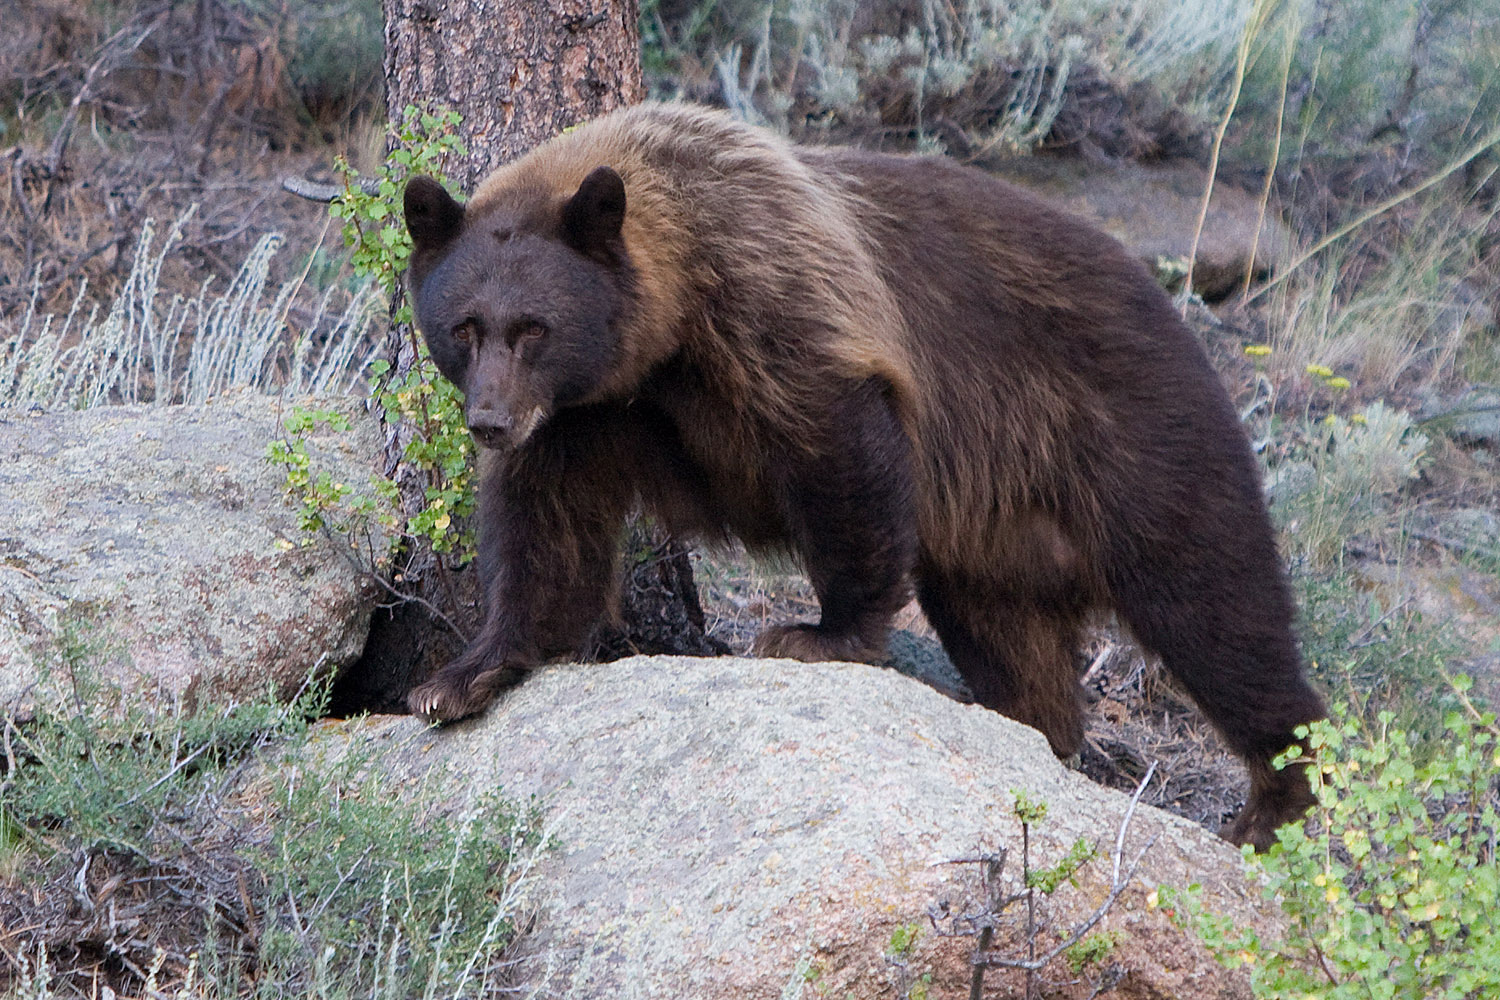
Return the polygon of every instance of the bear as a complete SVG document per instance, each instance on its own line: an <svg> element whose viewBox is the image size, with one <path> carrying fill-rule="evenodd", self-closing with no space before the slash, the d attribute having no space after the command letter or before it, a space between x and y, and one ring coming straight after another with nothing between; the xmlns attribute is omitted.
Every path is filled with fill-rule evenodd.
<svg viewBox="0 0 1500 1000"><path fill-rule="evenodd" d="M716 110L649 102L590 121L496 170L463 205L431 178L413 177L403 191L414 314L438 369L464 392L466 421L480 448L478 572L486 607L482 628L463 653L408 695L412 712L437 723L474 715L536 664L573 652L610 606L621 526L634 509L645 510L677 536L789 553L800 561L820 602L819 621L773 625L756 638L756 655L813 661L878 659L897 611L914 595L976 702L1040 730L1063 759L1080 751L1085 713L1076 655L1087 616L1111 611L1184 687L1250 772L1249 803L1222 833L1262 849L1312 801L1305 773L1270 764L1325 707L1302 673L1292 605L1252 450L1215 369L1152 276L1112 238L1017 187L949 159L797 145Z"/></svg>

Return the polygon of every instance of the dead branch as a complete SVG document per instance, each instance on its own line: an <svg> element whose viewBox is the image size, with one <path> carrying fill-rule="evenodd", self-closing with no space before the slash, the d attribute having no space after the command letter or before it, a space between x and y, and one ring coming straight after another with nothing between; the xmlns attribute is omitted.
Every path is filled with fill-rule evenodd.
<svg viewBox="0 0 1500 1000"><path fill-rule="evenodd" d="M324 203L330 203L342 197L345 191L345 185L317 182L295 176L284 176L281 181L281 187L288 192L308 200ZM373 196L379 193L379 179L367 177L359 179L357 186L362 193Z"/></svg>
<svg viewBox="0 0 1500 1000"><path fill-rule="evenodd" d="M1006 892L1000 881L1009 852L1002 848L995 853L940 862L946 864L980 863L982 867L982 899L977 910L967 913L951 913L945 901L928 912L935 933L943 937L971 936L978 938L971 958L972 972L968 1000L982 1000L985 970L993 967L1020 970L1027 975L1026 996L1034 996L1034 976L1065 952L1081 942L1100 922L1134 878L1146 853L1158 839L1153 834L1128 865L1124 865L1125 841L1137 807L1157 768L1153 761L1137 785L1115 834L1110 887L1104 899L1087 918L1073 926L1062 941L1043 954L1036 954L1037 938L1044 928L1033 910L1035 889L1027 885L1031 870L1028 858L1024 857L1020 891ZM1014 958L992 951L993 938L1002 916L1009 907L1025 900L1028 912L1023 916L1025 940L1023 957ZM1120 980L1121 970L1114 968L1095 984L1094 997L1111 988ZM940 921L948 922L946 930Z"/></svg>
<svg viewBox="0 0 1500 1000"><path fill-rule="evenodd" d="M1011 959L1000 956L976 955L975 962L990 967L1011 968L1029 971L1038 971L1082 940L1105 915L1132 880L1145 855L1158 839L1154 834L1140 850L1122 877L1120 870L1125 837L1139 800L1157 767L1153 762L1134 793L1116 834L1111 888L1106 897L1089 917L1075 927L1066 939L1039 957L1024 959Z"/></svg>
<svg viewBox="0 0 1500 1000"><path fill-rule="evenodd" d="M46 162L49 182L55 182L64 172L64 158L83 103L91 98L98 78L112 70L126 57L137 50L160 25L161 15L170 10L170 3L160 3L144 10L108 38L101 46L98 55L86 72L82 83L70 103L55 135ZM52 197L49 186L48 203Z"/></svg>

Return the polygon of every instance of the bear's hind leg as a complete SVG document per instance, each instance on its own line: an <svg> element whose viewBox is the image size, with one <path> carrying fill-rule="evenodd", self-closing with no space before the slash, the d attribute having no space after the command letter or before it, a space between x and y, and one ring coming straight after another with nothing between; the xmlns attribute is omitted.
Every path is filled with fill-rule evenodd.
<svg viewBox="0 0 1500 1000"><path fill-rule="evenodd" d="M1222 832L1228 840L1264 850L1274 842L1276 827L1300 817L1313 800L1304 768L1272 769L1270 759L1296 741L1293 729L1325 715L1324 703L1304 678L1292 628L1292 605L1283 582L1268 523L1258 527L1249 517L1238 519L1234 540L1224 539L1220 547L1162 546L1154 559L1134 558L1135 573L1117 573L1111 583L1119 616L1145 648L1161 657L1165 667L1185 688L1232 749L1245 760L1252 782L1246 809Z"/></svg>
<svg viewBox="0 0 1500 1000"><path fill-rule="evenodd" d="M918 596L925 613L976 702L1044 733L1055 755L1065 759L1080 751L1084 734L1081 694L1074 660L1084 609L1069 602L1038 602L999 590L993 582L945 578L933 572L919 571Z"/></svg>

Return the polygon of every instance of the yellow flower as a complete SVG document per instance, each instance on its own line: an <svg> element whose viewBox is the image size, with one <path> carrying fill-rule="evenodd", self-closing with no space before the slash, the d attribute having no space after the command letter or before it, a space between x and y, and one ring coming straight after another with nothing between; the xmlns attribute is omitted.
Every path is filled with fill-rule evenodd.
<svg viewBox="0 0 1500 1000"><path fill-rule="evenodd" d="M1350 423L1358 425L1366 425L1368 421L1365 415L1361 413L1356 413L1350 417Z"/></svg>
<svg viewBox="0 0 1500 1000"><path fill-rule="evenodd" d="M440 530L446 530L449 526L451 522L451 518L448 513L444 513L434 521L434 526Z"/></svg>
<svg viewBox="0 0 1500 1000"><path fill-rule="evenodd" d="M1307 373L1324 378L1330 378L1334 374L1331 368L1323 365L1315 364L1308 364L1305 369Z"/></svg>
<svg viewBox="0 0 1500 1000"><path fill-rule="evenodd" d="M1249 356L1254 357L1263 357L1272 353L1271 347L1267 345L1254 344L1244 346L1244 353Z"/></svg>
<svg viewBox="0 0 1500 1000"><path fill-rule="evenodd" d="M1351 384L1350 380L1341 376L1327 379L1326 383L1329 388L1337 390L1345 390L1350 388Z"/></svg>
<svg viewBox="0 0 1500 1000"><path fill-rule="evenodd" d="M1340 895L1340 891L1339 887L1335 885L1331 885L1326 889L1325 896L1327 902L1332 903L1336 902Z"/></svg>

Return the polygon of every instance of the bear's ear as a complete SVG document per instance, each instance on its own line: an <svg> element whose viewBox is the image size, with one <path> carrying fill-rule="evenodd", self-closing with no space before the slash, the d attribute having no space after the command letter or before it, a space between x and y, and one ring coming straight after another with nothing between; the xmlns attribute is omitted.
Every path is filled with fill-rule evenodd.
<svg viewBox="0 0 1500 1000"><path fill-rule="evenodd" d="M408 182L404 192L404 212L406 225L418 249L435 249L445 244L458 234L464 215L464 207L449 195L447 191L433 178L418 175Z"/></svg>
<svg viewBox="0 0 1500 1000"><path fill-rule="evenodd" d="M562 220L564 239L575 249L588 256L613 257L618 244L625 215L626 199L623 180L617 172L605 165L593 170L584 180L577 191L563 207Z"/></svg>

